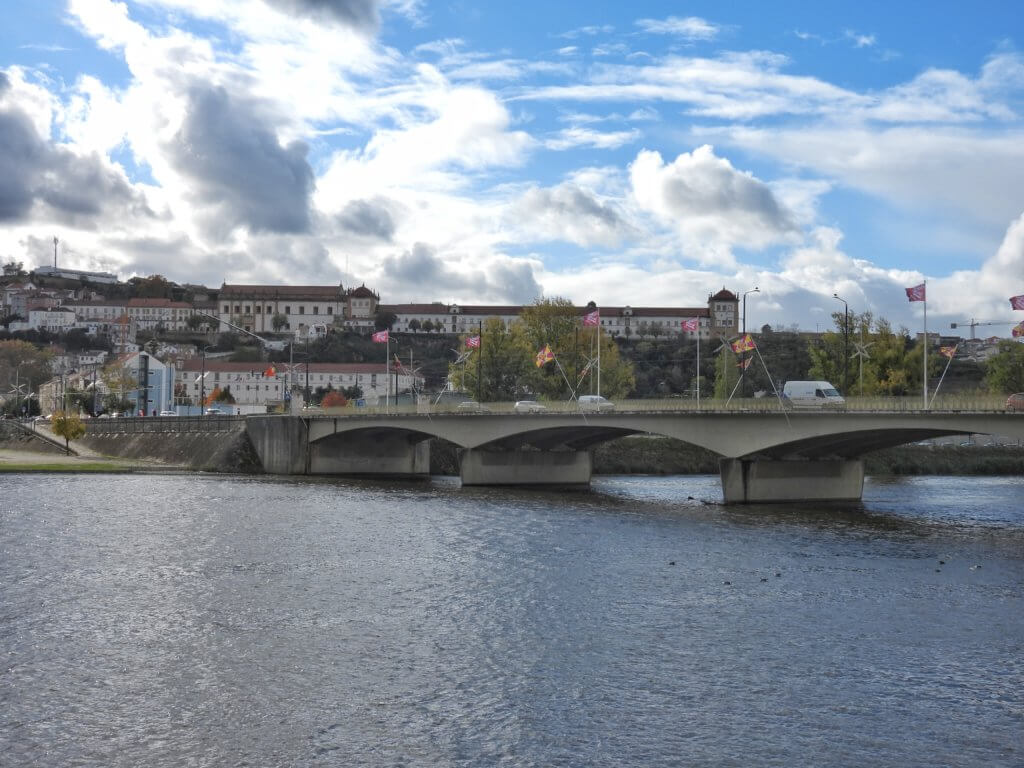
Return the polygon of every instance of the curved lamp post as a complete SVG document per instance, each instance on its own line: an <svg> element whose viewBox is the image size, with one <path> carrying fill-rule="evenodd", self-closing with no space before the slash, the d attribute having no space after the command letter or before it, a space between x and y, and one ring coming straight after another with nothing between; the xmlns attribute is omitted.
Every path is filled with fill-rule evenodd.
<svg viewBox="0 0 1024 768"><path fill-rule="evenodd" d="M744 339L746 335L746 321L747 317L746 300L747 294L756 292L760 292L758 287L755 286L754 288L744 292L742 296L743 298L743 309L742 332ZM741 365L741 392L743 397L746 397L745 386L745 375L746 367ZM746 352L742 353L745 359ZM741 364L743 361L741 358Z"/></svg>
<svg viewBox="0 0 1024 768"><path fill-rule="evenodd" d="M848 386L848 366L849 354L848 350L849 342L849 316L848 303L843 299L834 293L833 298L840 301L844 304L844 341L843 390L842 394L846 397Z"/></svg>
<svg viewBox="0 0 1024 768"><path fill-rule="evenodd" d="M204 415L205 403L205 362L207 350L215 348L218 345L214 344L202 348L202 358L200 384L200 415Z"/></svg>

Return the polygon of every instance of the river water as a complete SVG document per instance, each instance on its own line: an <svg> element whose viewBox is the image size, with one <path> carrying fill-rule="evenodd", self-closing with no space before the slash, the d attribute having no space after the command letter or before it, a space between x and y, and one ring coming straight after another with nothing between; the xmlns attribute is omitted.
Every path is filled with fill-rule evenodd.
<svg viewBox="0 0 1024 768"><path fill-rule="evenodd" d="M722 506L717 477L602 477L581 493L465 488L443 477L418 485L307 479L164 475L0 475L0 764L7 766L852 766L1024 766L1024 478L868 479L863 505Z"/></svg>

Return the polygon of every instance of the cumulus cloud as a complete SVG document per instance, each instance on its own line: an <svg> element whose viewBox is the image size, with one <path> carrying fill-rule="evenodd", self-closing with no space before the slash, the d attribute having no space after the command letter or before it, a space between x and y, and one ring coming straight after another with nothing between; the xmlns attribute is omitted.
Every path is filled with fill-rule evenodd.
<svg viewBox="0 0 1024 768"><path fill-rule="evenodd" d="M768 185L749 174L735 169L727 159L716 156L711 146L704 145L689 153L680 154L671 164L665 164L659 153L646 150L639 153L629 169L633 195L642 208L651 212L695 244L706 241L727 249L736 245L757 248L792 239L798 232L791 215L779 202Z"/></svg>
<svg viewBox="0 0 1024 768"><path fill-rule="evenodd" d="M309 230L309 204L314 185L313 172L306 159L307 149L304 143L295 141L283 147L252 105L245 100L233 97L222 87L195 84L189 92L187 112L184 122L167 149L176 170L189 178L193 184L192 198L201 206L200 214L208 235L223 238L235 227L243 226L253 231L301 233Z"/></svg>
<svg viewBox="0 0 1024 768"><path fill-rule="evenodd" d="M354 200L348 203L335 218L338 225L344 230L354 235L376 239L390 242L394 237L396 226L389 205L382 198L373 200Z"/></svg>
<svg viewBox="0 0 1024 768"><path fill-rule="evenodd" d="M531 239L552 240L563 240L583 246L595 245L610 246L618 244L622 239L634 233L634 229L626 222L617 205L600 200L592 193L571 182L566 182L552 188L530 188L510 209L508 221L510 227L519 228Z"/></svg>
<svg viewBox="0 0 1024 768"><path fill-rule="evenodd" d="M375 32L379 22L378 0L264 0L270 5L290 14L297 14L309 17L319 21L336 22L361 31Z"/></svg>
<svg viewBox="0 0 1024 768"><path fill-rule="evenodd" d="M40 135L30 117L16 106L5 104L0 107L0 221L19 222L28 220L36 206L40 207L38 214L45 217L47 211L60 222L89 229L95 227L103 214L130 211L146 216L147 211L144 199L131 188L124 176L97 154L80 155L68 148L54 144ZM11 89L10 81L5 77L6 87L0 82L0 96Z"/></svg>
<svg viewBox="0 0 1024 768"><path fill-rule="evenodd" d="M466 303L488 302L527 303L541 295L542 291L534 276L533 264L491 254L486 259L466 258L462 262L441 258L433 247L417 242L413 247L400 255L387 257L381 263L381 280L390 286L392 294L422 300L443 297Z"/></svg>

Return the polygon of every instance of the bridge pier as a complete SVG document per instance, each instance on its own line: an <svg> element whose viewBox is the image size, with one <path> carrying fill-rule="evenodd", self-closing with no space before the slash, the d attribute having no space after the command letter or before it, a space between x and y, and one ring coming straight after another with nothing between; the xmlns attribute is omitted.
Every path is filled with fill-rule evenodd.
<svg viewBox="0 0 1024 768"><path fill-rule="evenodd" d="M586 485L590 482L592 471L592 458L589 451L549 451L527 450L493 451L467 448L460 453L460 477L463 485Z"/></svg>
<svg viewBox="0 0 1024 768"><path fill-rule="evenodd" d="M864 474L863 460L855 459L810 460L735 459L724 458L720 460L720 472L724 499L726 503L791 502L800 501L856 501L862 498Z"/></svg>

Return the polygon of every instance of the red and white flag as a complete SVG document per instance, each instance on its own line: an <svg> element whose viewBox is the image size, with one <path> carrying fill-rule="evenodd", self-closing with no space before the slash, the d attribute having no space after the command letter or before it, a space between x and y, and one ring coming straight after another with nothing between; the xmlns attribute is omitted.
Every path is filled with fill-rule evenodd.
<svg viewBox="0 0 1024 768"><path fill-rule="evenodd" d="M940 354L948 358L952 359L955 355L958 346L944 346L939 349Z"/></svg>
<svg viewBox="0 0 1024 768"><path fill-rule="evenodd" d="M583 326L585 327L589 326L596 327L600 325L600 317L599 310L595 310L583 316Z"/></svg>
<svg viewBox="0 0 1024 768"><path fill-rule="evenodd" d="M479 348L481 344L481 337L478 335L473 335L475 336L468 337L465 342L465 346L468 348Z"/></svg>
<svg viewBox="0 0 1024 768"><path fill-rule="evenodd" d="M922 301L926 301L926 290L925 283L923 283L913 287L905 288L905 289L909 302Z"/></svg>
<svg viewBox="0 0 1024 768"><path fill-rule="evenodd" d="M1019 310L1024 310L1024 294L1020 295L1014 296L1009 299L1012 309Z"/></svg>
<svg viewBox="0 0 1024 768"><path fill-rule="evenodd" d="M699 318L689 318L681 321L681 330L684 331L691 331L689 332L697 331L699 327Z"/></svg>
<svg viewBox="0 0 1024 768"><path fill-rule="evenodd" d="M389 332L387 329L372 334L371 338L373 342L380 343L384 343L389 341Z"/></svg>

